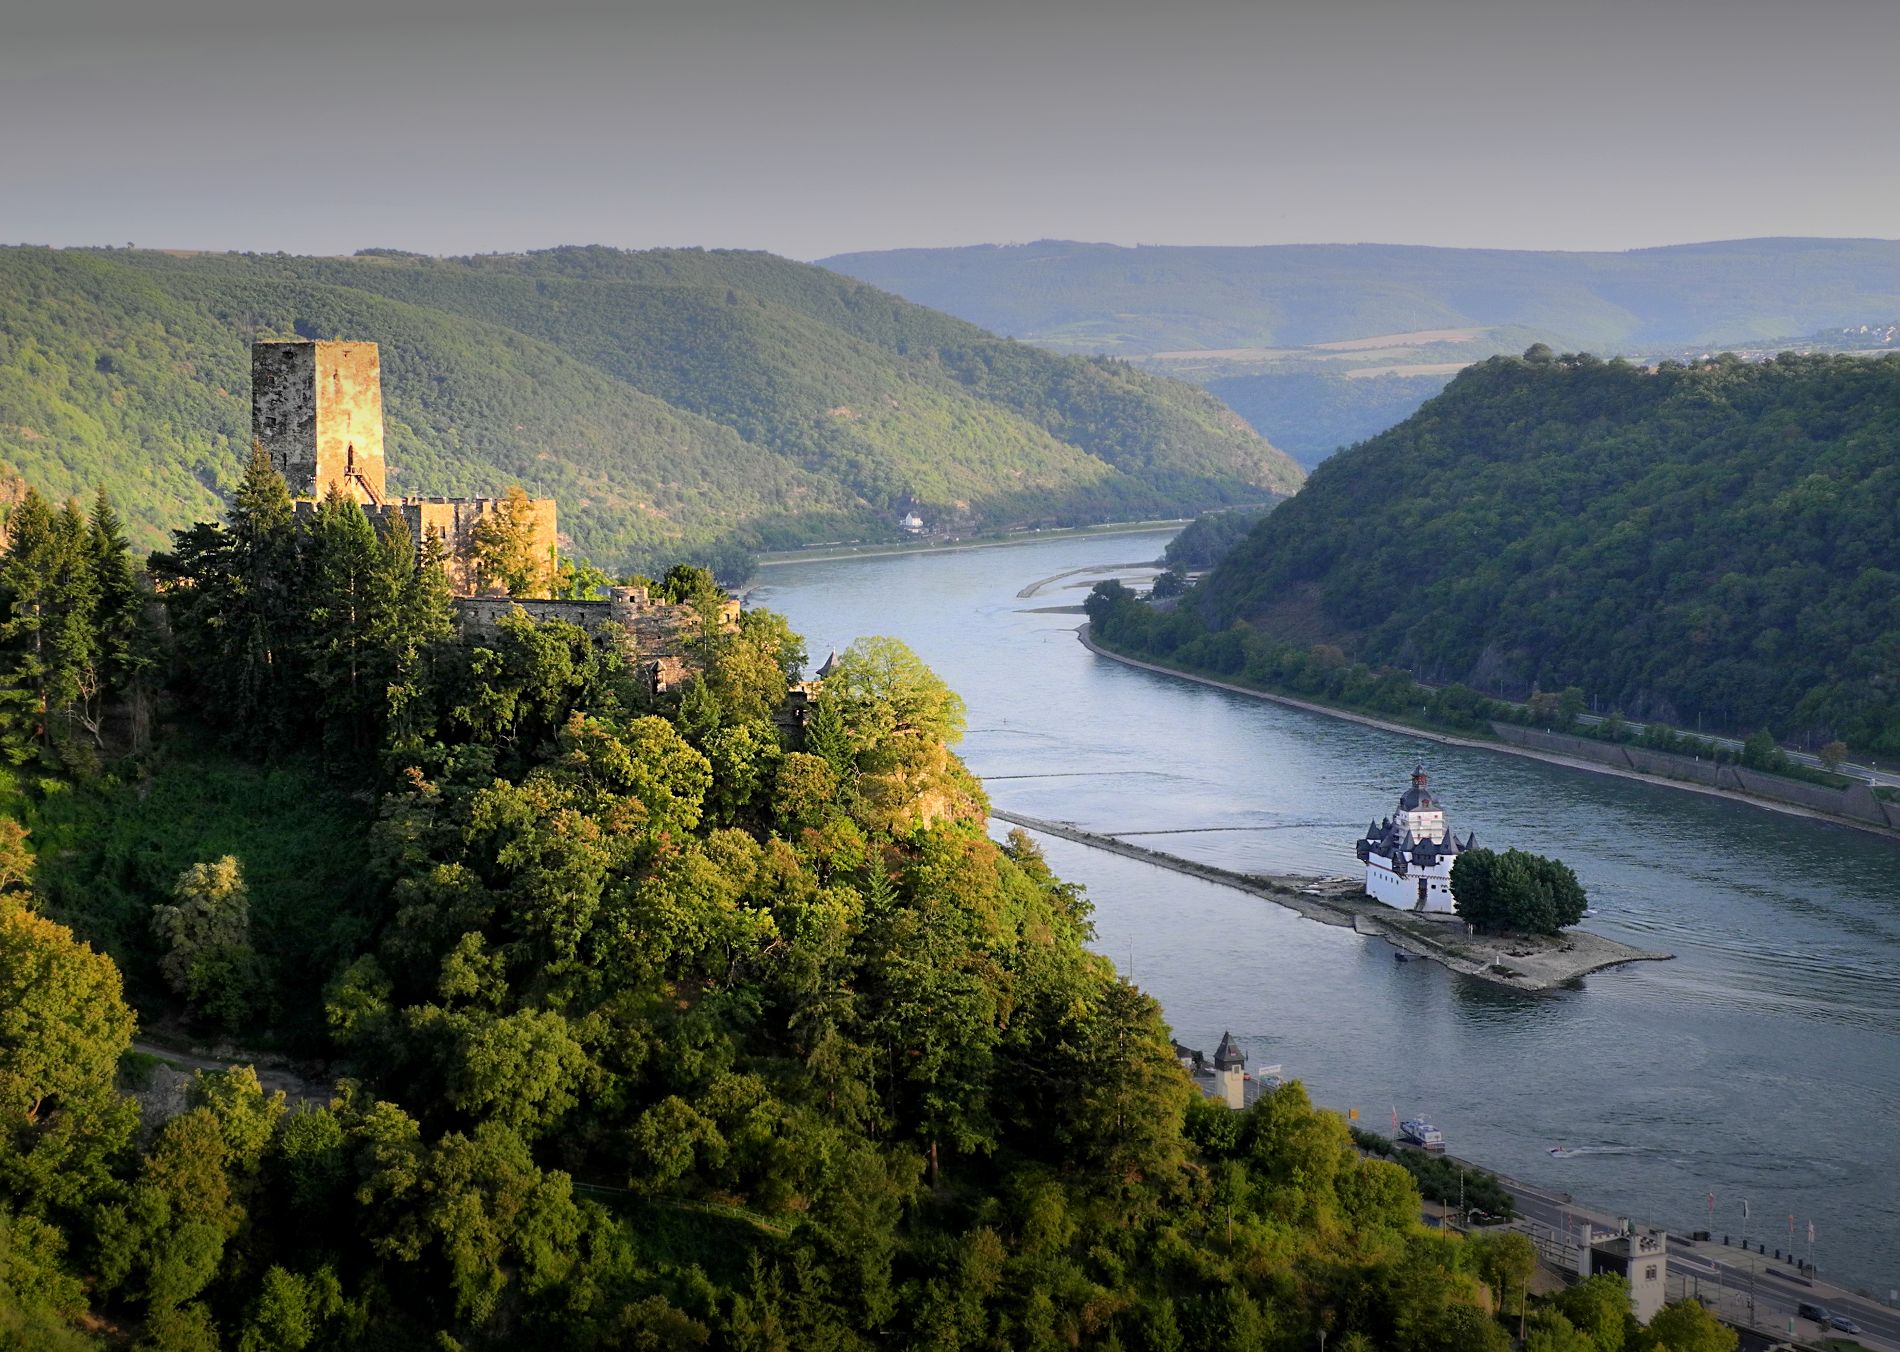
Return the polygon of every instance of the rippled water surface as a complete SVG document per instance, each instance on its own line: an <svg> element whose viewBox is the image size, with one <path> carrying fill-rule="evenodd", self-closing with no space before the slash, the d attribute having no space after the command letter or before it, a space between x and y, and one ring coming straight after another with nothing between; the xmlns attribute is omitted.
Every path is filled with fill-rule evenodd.
<svg viewBox="0 0 1900 1352"><path fill-rule="evenodd" d="M751 601L783 611L808 638L815 662L862 634L900 636L967 699L970 730L961 751L1000 807L1077 824L1230 869L1338 874L1355 869L1351 843L1369 819L1389 814L1414 762L1424 760L1460 834L1564 857L1589 888L1600 933L1679 956L1586 977L1577 988L1536 996L1499 989L1426 963L1395 963L1386 944L1303 919L1262 900L1058 839L1044 842L1053 865L1092 894L1100 947L1162 1001L1180 1039L1208 1049L1231 1027L1255 1064L1281 1062L1321 1100L1387 1124L1392 1108L1431 1116L1456 1152L1607 1208L1681 1229L1706 1223L1705 1193L1717 1194L1716 1230L1739 1234L1741 1198L1750 1199L1752 1235L1785 1248L1792 1213L1801 1250L1812 1218L1821 1268L1884 1296L1900 1276L1900 846L1844 830L1691 794L1380 731L1121 666L1087 653L1074 636L1081 617L1045 609L1078 604L1099 568L1155 558L1167 534L1053 540L1001 549L773 567ZM1562 1161L1547 1152L1555 1144L1592 1149Z"/></svg>

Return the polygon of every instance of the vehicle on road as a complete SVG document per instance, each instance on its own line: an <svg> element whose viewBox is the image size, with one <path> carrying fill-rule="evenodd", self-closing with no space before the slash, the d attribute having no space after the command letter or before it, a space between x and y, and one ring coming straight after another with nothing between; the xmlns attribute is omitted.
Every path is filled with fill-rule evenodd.
<svg viewBox="0 0 1900 1352"><path fill-rule="evenodd" d="M1800 1302L1797 1307L1798 1316L1824 1326L1828 1325L1830 1318L1829 1312L1823 1307L1811 1302Z"/></svg>
<svg viewBox="0 0 1900 1352"><path fill-rule="evenodd" d="M1831 1314L1827 1322L1834 1330L1856 1336L1862 1332L1861 1326L1850 1317L1840 1314Z"/></svg>

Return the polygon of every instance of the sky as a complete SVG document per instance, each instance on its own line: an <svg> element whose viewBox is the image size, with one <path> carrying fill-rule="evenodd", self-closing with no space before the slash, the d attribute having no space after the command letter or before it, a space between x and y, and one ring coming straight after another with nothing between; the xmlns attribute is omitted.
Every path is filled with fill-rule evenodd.
<svg viewBox="0 0 1900 1352"><path fill-rule="evenodd" d="M1756 235L1900 236L1900 162L1890 120L1900 8L1893 0L1151 0L714 0L665 5L575 0L45 0L0 22L0 242L337 253L382 246L453 255L581 244L760 248L807 260L845 251L1066 238L1129 244L1251 244L1371 241L1516 248L1613 249Z"/></svg>

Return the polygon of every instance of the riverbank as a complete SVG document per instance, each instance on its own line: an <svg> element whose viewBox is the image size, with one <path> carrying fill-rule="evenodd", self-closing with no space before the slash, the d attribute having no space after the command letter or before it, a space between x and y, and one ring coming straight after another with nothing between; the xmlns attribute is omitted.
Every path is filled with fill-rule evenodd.
<svg viewBox="0 0 1900 1352"><path fill-rule="evenodd" d="M1074 537L1105 537L1145 533L1183 527L1192 519L1183 518L1011 532L936 543L902 542L860 545L818 545L795 550L774 551L758 555L757 564L761 568L798 564L904 555L926 555L960 553L974 550L1037 544Z"/></svg>
<svg viewBox="0 0 1900 1352"><path fill-rule="evenodd" d="M1277 693L1113 651L1093 641L1087 623L1077 629L1078 638L1089 651L1111 661L1273 703L1446 745L1483 750L1736 802L1785 815L1829 823L1891 841L1900 839L1900 833L1865 821L1733 789L1696 783L1488 738L1448 733Z"/></svg>
<svg viewBox="0 0 1900 1352"><path fill-rule="evenodd" d="M1631 962L1670 960L1671 954L1637 949L1599 935L1573 929L1555 937L1519 936L1498 939L1473 937L1461 921L1394 910L1366 896L1359 878L1240 874L1058 822L992 808L993 818L1258 896L1312 919L1384 940L1404 952L1437 962L1456 972L1519 990L1546 991L1593 972Z"/></svg>

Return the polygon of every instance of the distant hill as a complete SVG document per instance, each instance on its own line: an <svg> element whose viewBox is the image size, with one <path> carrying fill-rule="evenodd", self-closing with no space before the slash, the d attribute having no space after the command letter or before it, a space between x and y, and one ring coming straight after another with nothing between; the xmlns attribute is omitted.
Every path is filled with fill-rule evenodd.
<svg viewBox="0 0 1900 1352"><path fill-rule="evenodd" d="M348 259L0 248L0 458L58 495L105 483L144 542L157 543L166 529L217 513L234 484L248 438L248 345L255 336L360 337L382 344L392 492L489 492L513 480L561 499L563 530L577 550L615 567L648 565L678 554L888 536L900 508L973 526L1088 521L1185 512L1292 491L1300 470L1202 390L1112 361L1062 357L1008 341L824 270L759 253L582 249L446 260L379 250Z"/></svg>
<svg viewBox="0 0 1900 1352"><path fill-rule="evenodd" d="M1900 312L1900 241L1781 238L1695 244L1613 253L1575 253L1364 245L1229 247L1125 247L1069 242L848 254L824 260L822 265L1020 340L1065 350L1138 356L1189 349L1281 348L1427 331L1520 327L1556 344L1610 353L1643 351L1686 343L1761 340Z"/></svg>
<svg viewBox="0 0 1900 1352"><path fill-rule="evenodd" d="M1269 638L1336 647L1348 658L1407 668L1423 679L1511 693L1579 686L1597 706L1717 730L1842 739L1881 751L1900 750L1900 512L1900 356L1795 356L1755 365L1727 359L1651 373L1629 365L1531 354L1474 365L1406 422L1325 462L1299 494L1270 513L1190 594L1185 604L1216 632L1244 621Z"/></svg>
<svg viewBox="0 0 1900 1352"><path fill-rule="evenodd" d="M1058 351L1114 354L1205 386L1307 467L1407 416L1466 364L1543 341L1561 349L1653 357L1781 343L1786 335L1857 329L1900 314L1900 241L1762 238L1611 253L1568 253L1357 245L1274 246L1251 248L1123 247L1068 242L840 255L824 265L1005 334ZM1827 346L1859 347L1852 333Z"/></svg>

